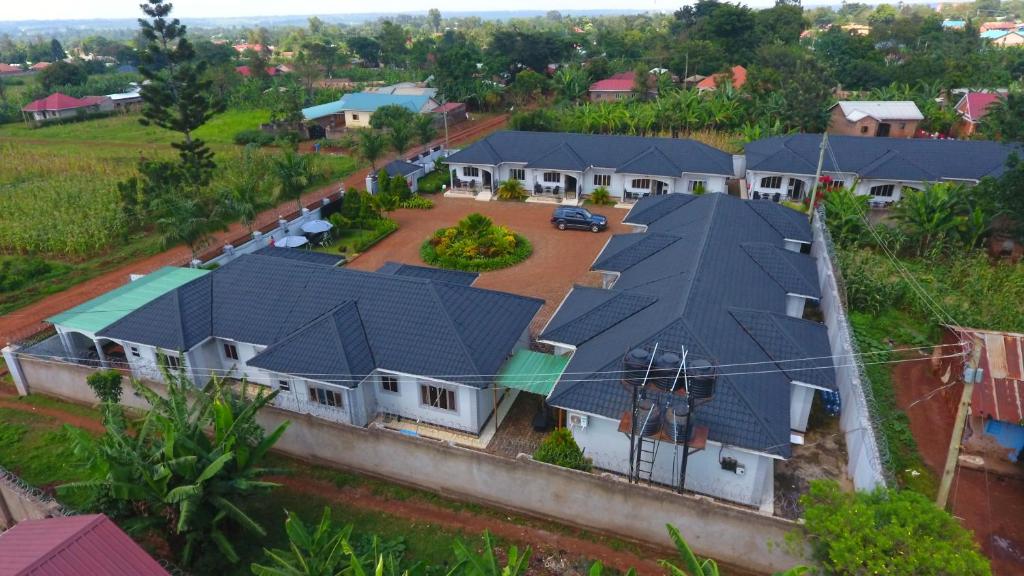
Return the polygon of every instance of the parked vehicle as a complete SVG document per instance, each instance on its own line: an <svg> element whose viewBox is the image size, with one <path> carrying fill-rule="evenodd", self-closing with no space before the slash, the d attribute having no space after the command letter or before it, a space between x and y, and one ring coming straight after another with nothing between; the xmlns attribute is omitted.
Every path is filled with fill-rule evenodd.
<svg viewBox="0 0 1024 576"><path fill-rule="evenodd" d="M607 228L607 217L592 213L584 208L572 207L560 207L555 209L551 222L560 230L564 230L569 228L584 229L588 229L593 232L597 233Z"/></svg>

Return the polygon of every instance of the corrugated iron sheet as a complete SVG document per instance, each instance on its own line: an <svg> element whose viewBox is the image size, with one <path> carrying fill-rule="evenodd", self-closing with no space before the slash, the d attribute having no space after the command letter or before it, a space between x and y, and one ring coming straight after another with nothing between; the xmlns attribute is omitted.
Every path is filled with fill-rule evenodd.
<svg viewBox="0 0 1024 576"><path fill-rule="evenodd" d="M972 411L982 416L1016 424L1024 421L1024 351L1024 334L1009 333L970 329L960 329L959 332L976 346L982 346L980 366L984 371L982 381L976 385L972 397Z"/></svg>

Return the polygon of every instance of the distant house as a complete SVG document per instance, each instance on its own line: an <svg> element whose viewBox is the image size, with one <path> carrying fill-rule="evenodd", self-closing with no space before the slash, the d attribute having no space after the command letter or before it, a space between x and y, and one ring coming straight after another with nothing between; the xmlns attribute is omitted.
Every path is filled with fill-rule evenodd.
<svg viewBox="0 0 1024 576"><path fill-rule="evenodd" d="M1017 30L1024 26L1024 24L1013 21L994 21L992 22L988 22L982 23L979 27L979 33L983 34L983 33L994 30L1002 30L1006 31L1011 30Z"/></svg>
<svg viewBox="0 0 1024 576"><path fill-rule="evenodd" d="M634 71L629 71L616 74L608 78L592 83L588 90L589 99L593 102L606 102L623 100L632 96L636 79L636 75Z"/></svg>
<svg viewBox="0 0 1024 576"><path fill-rule="evenodd" d="M870 35L871 27L867 25L857 24L846 24L839 27L845 32L861 36L865 36Z"/></svg>
<svg viewBox="0 0 1024 576"><path fill-rule="evenodd" d="M1018 149L1013 146L991 141L880 138L864 138L848 136L829 136L829 153L825 155L822 174L829 178L831 186L853 186L856 182L855 193L869 196L873 205L887 205L899 201L905 189L923 190L928 183L945 181L973 185L986 176L996 177L1003 173L1008 155ZM774 200L802 200L811 191L820 154L821 134L795 134L758 140L746 145L746 180L748 195L753 198L768 198Z"/></svg>
<svg viewBox="0 0 1024 576"><path fill-rule="evenodd" d="M978 447L988 455L999 453L1004 462L1017 463L1024 461L1024 356L1021 352L1024 341L1024 334L945 326L943 338L948 353L956 343L965 342L980 351L980 380L975 383L971 399L969 423L969 431L965 436L965 450L973 453ZM955 408L962 393L961 379L966 366L965 357L957 355L937 360L936 372L943 381L955 386L946 396L950 406Z"/></svg>
<svg viewBox="0 0 1024 576"><path fill-rule="evenodd" d="M444 125L446 121L449 126L468 120L469 116L465 104L457 102L447 102L431 110L431 114L435 115L435 124L440 127Z"/></svg>
<svg viewBox="0 0 1024 576"><path fill-rule="evenodd" d="M407 96L426 96L430 98L436 98L437 94L437 89L412 82L404 82L391 85L367 88L366 92Z"/></svg>
<svg viewBox="0 0 1024 576"><path fill-rule="evenodd" d="M999 47L1011 47L1024 45L1024 33L1019 30L992 30L985 32L980 35L981 38L989 41L991 45Z"/></svg>
<svg viewBox="0 0 1024 576"><path fill-rule="evenodd" d="M953 129L958 137L968 137L974 134L978 125L986 114L989 107L1000 99L1000 94L992 92L969 92L962 97L955 108L961 119Z"/></svg>
<svg viewBox="0 0 1024 576"><path fill-rule="evenodd" d="M913 101L840 101L829 109L830 117L828 131L831 134L854 136L912 138L919 124L925 118Z"/></svg>
<svg viewBox="0 0 1024 576"><path fill-rule="evenodd" d="M76 98L60 93L55 93L45 98L31 102L22 108L23 116L26 122L36 124L76 118L92 114L111 111L114 109L114 103L106 96L88 96L81 98Z"/></svg>
<svg viewBox="0 0 1024 576"><path fill-rule="evenodd" d="M679 193L726 193L728 179L735 176L734 158L729 154L694 140L664 138L541 132L501 131L493 134L449 156L447 160L455 191L489 192L505 180L515 179L523 183L531 198L553 200L576 204L599 187L605 188L613 198L629 202L645 196Z"/></svg>
<svg viewBox="0 0 1024 576"><path fill-rule="evenodd" d="M514 392L495 390L494 377L513 353L528 346L530 323L544 301L470 286L477 274L406 265L369 272L334 267L334 262L302 261L274 253L244 255L215 270L175 269L141 287L131 287L146 277L50 319L57 330L67 356L77 358L99 353L98 365L114 361L129 367L133 377L161 381L160 364L187 375L200 387L214 374L247 381L281 391L275 402L278 407L345 424L364 426L380 417L405 419L477 435L492 416L495 406L514 398Z"/></svg>
<svg viewBox="0 0 1024 576"><path fill-rule="evenodd" d="M8 64L4 63L0 63L0 76L17 74L21 74L24 72L21 67Z"/></svg>
<svg viewBox="0 0 1024 576"><path fill-rule="evenodd" d="M380 106L395 105L404 107L415 113L430 113L438 107L437 102L425 95L406 95L369 92L345 94L337 101L306 108L302 110L305 120L317 123L325 129L329 137L332 131L338 131L348 128L368 127L373 114Z"/></svg>
<svg viewBox="0 0 1024 576"><path fill-rule="evenodd" d="M965 29L966 25L966 21L957 19L946 19L941 23L942 29L953 30L961 30Z"/></svg>
<svg viewBox="0 0 1024 576"><path fill-rule="evenodd" d="M756 371L720 368L712 400L688 417L695 419L685 486L689 490L769 511L773 510L776 461L788 459L807 431L814 396L837 389L827 326L804 318L805 302L816 303L822 297L814 259L808 252L813 237L805 214L768 202L751 202L723 194L673 195L641 199L623 220L641 232L612 235L590 269L603 275L603 287L574 286L538 338L570 361L546 403L565 411L567 427L597 468L625 474L631 468L629 435L632 389L623 359L634 350L647 350L656 365L654 383L644 393L657 407L641 463L642 480L677 486L683 446L673 441L673 408L686 407L682 391L668 392L685 347L690 368L700 360L734 366L757 366Z"/></svg>
<svg viewBox="0 0 1024 576"><path fill-rule="evenodd" d="M274 48L273 46L264 46L260 44L241 43L231 46L240 54L250 50L254 52L261 53L265 51L273 52Z"/></svg>
<svg viewBox="0 0 1024 576"><path fill-rule="evenodd" d="M244 77L248 78L253 76L253 70L250 66L244 65L235 67L237 72ZM284 73L278 66L268 66L264 69L267 75L273 77Z"/></svg>
<svg viewBox="0 0 1024 576"><path fill-rule="evenodd" d="M104 514L46 518L22 521L0 535L0 576L23 576L110 575L130 574L134 576L170 576L165 569Z"/></svg>
<svg viewBox="0 0 1024 576"><path fill-rule="evenodd" d="M729 72L717 73L707 77L697 83L697 88L700 92L717 90L720 83L730 81L734 89L738 90L744 86L747 80L747 70L742 66L737 65L732 67Z"/></svg>
<svg viewBox="0 0 1024 576"><path fill-rule="evenodd" d="M50 62L41 61L33 64L28 68L32 71L40 71L50 66Z"/></svg>

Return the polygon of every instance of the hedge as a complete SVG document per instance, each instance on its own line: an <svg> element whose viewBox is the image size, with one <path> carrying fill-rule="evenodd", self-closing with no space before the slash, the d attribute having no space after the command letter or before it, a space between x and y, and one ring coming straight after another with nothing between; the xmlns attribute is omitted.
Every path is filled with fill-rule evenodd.
<svg viewBox="0 0 1024 576"><path fill-rule="evenodd" d="M482 259L472 259L449 257L443 257L438 254L429 239L422 244L420 251L421 258L427 263L442 268L453 269L474 272L490 271L509 267L522 262L532 254L532 246L526 238L518 234L514 234L516 241L515 251L510 254L501 257Z"/></svg>

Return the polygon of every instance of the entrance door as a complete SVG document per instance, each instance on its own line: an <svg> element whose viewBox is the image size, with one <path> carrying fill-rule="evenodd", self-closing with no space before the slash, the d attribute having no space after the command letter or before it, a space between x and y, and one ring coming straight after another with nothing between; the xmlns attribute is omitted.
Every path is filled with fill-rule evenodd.
<svg viewBox="0 0 1024 576"><path fill-rule="evenodd" d="M888 123L880 123L876 132L876 136L881 137L888 137L890 133L891 125Z"/></svg>
<svg viewBox="0 0 1024 576"><path fill-rule="evenodd" d="M492 179L490 171L481 171L482 181L483 186L489 188L491 185L491 179Z"/></svg>
<svg viewBox="0 0 1024 576"><path fill-rule="evenodd" d="M577 179L574 177L566 174L562 177L564 178L565 191L564 191L566 198L575 198L577 189Z"/></svg>
<svg viewBox="0 0 1024 576"><path fill-rule="evenodd" d="M667 186L665 182L660 181L656 180L652 180L652 186L651 190L653 195L661 195L667 193Z"/></svg>
<svg viewBox="0 0 1024 576"><path fill-rule="evenodd" d="M798 200L802 199L804 186L804 181L790 177L788 184L787 191L788 198L792 200Z"/></svg>

